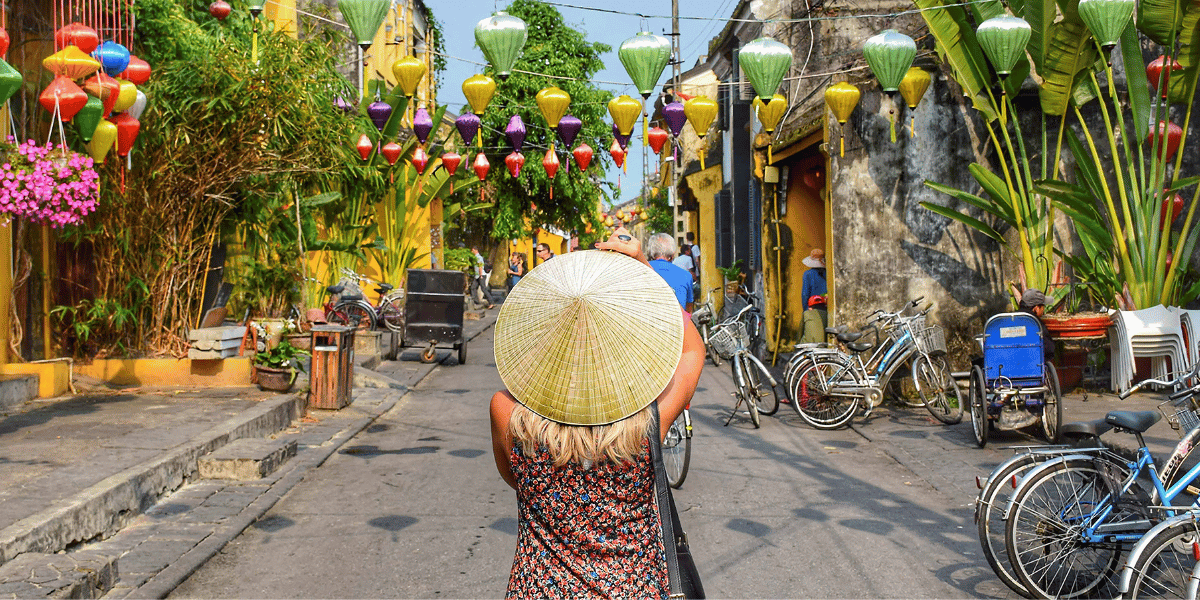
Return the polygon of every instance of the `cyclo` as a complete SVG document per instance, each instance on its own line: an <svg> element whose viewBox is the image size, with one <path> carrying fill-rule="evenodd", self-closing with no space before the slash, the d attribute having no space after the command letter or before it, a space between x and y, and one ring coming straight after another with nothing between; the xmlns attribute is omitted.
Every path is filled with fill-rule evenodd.
<svg viewBox="0 0 1200 600"><path fill-rule="evenodd" d="M1043 341L1044 332L1037 317L1028 313L1016 312L993 315L986 323L984 333L976 338L983 350L983 362L972 367L969 390L970 413L976 443L981 448L986 445L990 430L1014 430L1038 424L1049 443L1058 443L1063 419L1060 385L1055 366L1045 361Z"/></svg>

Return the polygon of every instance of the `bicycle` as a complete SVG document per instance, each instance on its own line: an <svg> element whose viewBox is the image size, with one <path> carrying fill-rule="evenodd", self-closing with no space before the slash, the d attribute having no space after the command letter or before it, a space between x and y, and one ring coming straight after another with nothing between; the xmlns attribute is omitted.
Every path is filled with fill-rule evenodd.
<svg viewBox="0 0 1200 600"><path fill-rule="evenodd" d="M708 300L698 306L692 314L692 319L705 344L706 352L707 357L712 361L714 366L720 366L721 362L720 355L710 342L710 337L711 329L715 323L715 313L713 309L713 292L720 290L720 286L712 289L708 293Z"/></svg>
<svg viewBox="0 0 1200 600"><path fill-rule="evenodd" d="M778 410L779 400L776 388L778 384L760 359L749 351L749 338L743 316L753 309L753 305L747 305L734 315L714 327L709 339L722 357L730 361L736 389L734 395L736 399L733 409L725 423L725 427L729 424L741 405L745 403L751 421L756 429L761 426L760 414L770 416ZM763 381L770 384L770 392L764 390ZM750 369L747 362L755 367Z"/></svg>
<svg viewBox="0 0 1200 600"><path fill-rule="evenodd" d="M744 285L738 284L735 294L726 293L722 311L723 319L728 320L732 315L744 313L743 319L746 325L748 338L747 347L750 353L757 357L761 361L766 359L766 353L765 322L763 316L762 300L758 294L750 292ZM743 312L747 306L751 308L749 312Z"/></svg>
<svg viewBox="0 0 1200 600"><path fill-rule="evenodd" d="M1200 426L1186 431L1160 472L1142 434L1163 417L1156 411L1112 411L1104 420L1116 430L1133 434L1139 443L1133 460L1125 459L1124 469L1114 470L1111 461L1074 453L1045 462L1031 470L1017 486L1005 512L1006 523L1005 544L1014 572L1032 597L1073 597L1097 593L1116 584L1112 579L1125 549L1139 540L1155 524L1173 516L1186 505L1174 505L1174 500L1186 492L1189 496L1200 493L1193 485L1200 476L1200 463L1179 474L1200 439ZM1200 383L1183 389L1184 381L1195 379L1200 362L1175 380L1147 380L1121 394L1122 399L1146 384L1162 384L1176 389L1158 409L1182 428L1200 423L1196 416L1196 395L1200 393ZM1162 407L1168 404L1177 409L1171 415Z"/></svg>
<svg viewBox="0 0 1200 600"><path fill-rule="evenodd" d="M692 423L690 417L690 402L670 426L662 445L662 454L667 474L668 483L672 488L679 489L685 480L690 462L692 431Z"/></svg>
<svg viewBox="0 0 1200 600"><path fill-rule="evenodd" d="M349 326L364 330L375 330L381 322L389 330L402 333L404 326L403 306L404 290L394 290L394 286L386 283L377 282L343 267L341 271L343 277L339 284L325 288L330 296L330 300L326 305L326 320L331 323ZM373 285L379 296L379 304L373 305L366 301L361 291L360 284Z"/></svg>

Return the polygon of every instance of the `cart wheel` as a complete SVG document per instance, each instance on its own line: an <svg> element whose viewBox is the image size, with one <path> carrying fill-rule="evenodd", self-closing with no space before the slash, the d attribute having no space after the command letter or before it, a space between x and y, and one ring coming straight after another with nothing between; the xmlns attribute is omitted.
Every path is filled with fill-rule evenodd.
<svg viewBox="0 0 1200 600"><path fill-rule="evenodd" d="M976 443L979 448L985 447L987 442L989 425L988 420L986 401L987 394L984 373L980 367L974 366L971 372L969 387L969 395L970 411L972 427Z"/></svg>
<svg viewBox="0 0 1200 600"><path fill-rule="evenodd" d="M1042 419L1042 428L1048 443L1057 444L1060 438L1063 416L1060 385L1056 369L1052 363L1046 363L1046 381L1048 390L1043 397L1044 405Z"/></svg>
<svg viewBox="0 0 1200 600"><path fill-rule="evenodd" d="M423 351L420 357L421 362L426 363L432 363L436 358L436 349L434 346L430 345Z"/></svg>
<svg viewBox="0 0 1200 600"><path fill-rule="evenodd" d="M464 340L457 345L458 355L458 364L462 365L466 363L467 349L467 345Z"/></svg>

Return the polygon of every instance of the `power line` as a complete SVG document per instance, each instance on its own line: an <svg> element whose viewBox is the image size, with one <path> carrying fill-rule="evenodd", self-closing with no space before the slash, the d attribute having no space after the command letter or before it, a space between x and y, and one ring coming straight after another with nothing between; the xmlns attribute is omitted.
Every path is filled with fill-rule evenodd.
<svg viewBox="0 0 1200 600"><path fill-rule="evenodd" d="M726 21L754 23L799 23L815 21L834 20L853 18L887 18L919 13L929 10L933 10L959 6L965 6L987 2L992 0L965 0L967 1L885 14L858 14L780 19L746 19L711 17L698 17L678 16L679 19L706 21ZM640 13L554 2L545 2L545 4L556 6L637 17L645 19L670 19L671 15L648 15Z"/></svg>

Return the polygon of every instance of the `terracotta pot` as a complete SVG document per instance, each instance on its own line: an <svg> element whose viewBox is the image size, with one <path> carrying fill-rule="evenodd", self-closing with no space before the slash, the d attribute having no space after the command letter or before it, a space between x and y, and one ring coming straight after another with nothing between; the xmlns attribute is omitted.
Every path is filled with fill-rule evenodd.
<svg viewBox="0 0 1200 600"><path fill-rule="evenodd" d="M1063 314L1043 315L1041 319L1047 331L1052 338L1075 338L1102 337L1107 334L1107 330L1111 323L1111 319L1108 315L1100 313L1083 313L1079 314Z"/></svg>
<svg viewBox="0 0 1200 600"><path fill-rule="evenodd" d="M302 350L311 351L311 334L307 333L293 333L285 336L289 343L294 347Z"/></svg>
<svg viewBox="0 0 1200 600"><path fill-rule="evenodd" d="M1081 383L1085 367L1087 363L1088 351L1084 349L1062 349L1055 358L1055 363L1062 393L1067 394Z"/></svg>
<svg viewBox="0 0 1200 600"><path fill-rule="evenodd" d="M293 386L296 378L294 371L290 370L278 369L256 365L255 368L257 375L257 379L260 389L265 391L288 392Z"/></svg>

